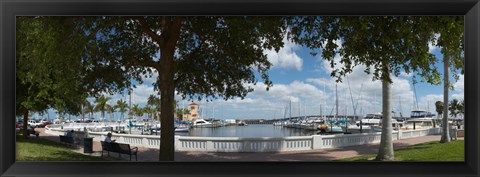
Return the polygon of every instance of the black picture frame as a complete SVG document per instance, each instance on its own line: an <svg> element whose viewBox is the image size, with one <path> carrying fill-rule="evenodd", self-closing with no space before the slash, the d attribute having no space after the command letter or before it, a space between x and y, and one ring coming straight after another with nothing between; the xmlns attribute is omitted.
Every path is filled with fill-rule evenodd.
<svg viewBox="0 0 480 177"><path fill-rule="evenodd" d="M93 0L0 0L1 17L0 26L1 31L0 64L0 171L1 176L160 176L450 176L479 176L479 113L479 90L480 28L480 5L477 0L293 0L154 0L109 0L103 1ZM352 162L15 162L15 132L14 128L15 106L15 17L23 15L465 15L465 41L466 45L465 54L466 59L465 88L466 113L465 120L465 162L364 162L360 163Z"/></svg>

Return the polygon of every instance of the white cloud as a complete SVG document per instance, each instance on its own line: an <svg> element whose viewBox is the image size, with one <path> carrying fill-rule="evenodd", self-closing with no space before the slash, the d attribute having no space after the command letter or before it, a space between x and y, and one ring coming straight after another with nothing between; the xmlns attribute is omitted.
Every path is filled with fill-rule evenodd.
<svg viewBox="0 0 480 177"><path fill-rule="evenodd" d="M400 76L404 77L405 78L411 78L413 75L413 73L407 73L403 71L401 73L400 71Z"/></svg>
<svg viewBox="0 0 480 177"><path fill-rule="evenodd" d="M352 73L343 78L343 83L337 83L340 105L339 112L343 114L345 111L345 105L347 105L347 111L349 114L353 114L352 98L353 95L354 104L358 104L357 109L357 115L363 115L374 112L381 112L382 106L382 83L379 81L372 81L373 75L371 74L367 74L363 71L367 68L363 65L359 65L353 69ZM392 109L397 112L401 110L404 116L408 116L411 109L410 106L413 101L413 93L411 85L407 79L396 77L391 78L393 82L392 89ZM310 78L305 81L315 84L321 88L325 85L330 92L329 97L329 103L334 104L335 96L335 78Z"/></svg>
<svg viewBox="0 0 480 177"><path fill-rule="evenodd" d="M132 104L138 104L143 105L147 103L148 99L148 97L152 94L156 95L156 93L153 88L153 86L145 85L138 85L137 87L133 89L132 96ZM128 95L127 98L128 100Z"/></svg>
<svg viewBox="0 0 480 177"><path fill-rule="evenodd" d="M454 83L453 86L454 86L454 90L451 94L451 99L464 100L464 75L460 75L459 80Z"/></svg>
<svg viewBox="0 0 480 177"><path fill-rule="evenodd" d="M460 75L459 78L460 79L453 84L455 90L460 92L464 92L464 75Z"/></svg>
<svg viewBox="0 0 480 177"><path fill-rule="evenodd" d="M436 113L436 111L435 102L439 101L443 102L443 94L429 94L419 98L418 108L422 110L426 110L432 113Z"/></svg>
<svg viewBox="0 0 480 177"><path fill-rule="evenodd" d="M276 68L295 69L299 71L303 70L302 69L303 61L295 52L298 50L299 46L296 45L285 38L283 39L284 45L284 47L279 50L278 53L274 50L268 50L264 51L264 54L266 54L268 59L272 64L274 66L271 68Z"/></svg>

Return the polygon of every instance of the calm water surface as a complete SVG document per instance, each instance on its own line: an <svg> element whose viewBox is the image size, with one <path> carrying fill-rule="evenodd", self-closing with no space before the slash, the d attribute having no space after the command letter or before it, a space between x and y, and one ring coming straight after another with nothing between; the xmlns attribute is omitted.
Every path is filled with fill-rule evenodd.
<svg viewBox="0 0 480 177"><path fill-rule="evenodd" d="M308 136L316 134L316 131L307 131L302 129L288 128L280 126L274 126L270 124L262 124L254 125L256 124L251 124L247 126L226 126L214 128L192 128L189 132L181 133L176 133L177 135L184 136L209 137L241 137L245 138L264 137L276 137L299 136Z"/></svg>

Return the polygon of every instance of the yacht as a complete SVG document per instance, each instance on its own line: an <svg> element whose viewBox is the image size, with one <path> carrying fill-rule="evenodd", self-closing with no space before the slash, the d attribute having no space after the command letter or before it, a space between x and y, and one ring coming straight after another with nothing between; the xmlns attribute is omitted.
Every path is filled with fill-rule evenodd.
<svg viewBox="0 0 480 177"><path fill-rule="evenodd" d="M175 132L188 132L190 128L191 127L188 126L184 127L175 127Z"/></svg>
<svg viewBox="0 0 480 177"><path fill-rule="evenodd" d="M362 126L368 125L366 126L372 126L372 125L376 126L380 125L381 120L383 116L381 113L374 113L372 114L368 114L362 119L361 120ZM356 121L356 124L359 128L360 124L360 121Z"/></svg>
<svg viewBox="0 0 480 177"><path fill-rule="evenodd" d="M427 111L421 110L415 110L411 112L411 114L410 119L407 119L405 123L405 125L403 129L411 130L414 129L425 129L437 127L436 126L434 118L435 114L433 114Z"/></svg>
<svg viewBox="0 0 480 177"><path fill-rule="evenodd" d="M362 130L367 129L371 129L371 132L381 132L382 129L381 124L382 126L382 121L383 115L380 113L374 113L372 114L367 114L361 121L362 126ZM392 126L394 130L397 130L403 127L404 122L400 122L395 119L392 118ZM360 129L360 121L356 121L356 127L352 126L351 125L352 132L361 130ZM349 129L350 131L350 126Z"/></svg>
<svg viewBox="0 0 480 177"><path fill-rule="evenodd" d="M195 127L214 127L214 124L203 119L198 119L194 121L192 126Z"/></svg>

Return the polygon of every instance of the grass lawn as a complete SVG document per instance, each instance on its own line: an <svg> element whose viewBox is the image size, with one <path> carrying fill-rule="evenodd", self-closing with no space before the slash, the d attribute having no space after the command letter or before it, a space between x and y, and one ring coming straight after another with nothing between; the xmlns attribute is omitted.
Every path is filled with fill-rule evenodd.
<svg viewBox="0 0 480 177"><path fill-rule="evenodd" d="M447 144L442 144L437 141L424 143L415 145L400 149L394 151L395 161L464 161L464 140L457 140ZM339 161L363 161L374 160L377 154L369 154L351 158L340 159Z"/></svg>
<svg viewBox="0 0 480 177"><path fill-rule="evenodd" d="M105 161L105 159L98 157L85 155L72 151L72 149L68 148L63 144L56 142L47 140L40 138L35 138L31 137L25 140L21 135L16 135L16 160L19 161Z"/></svg>

